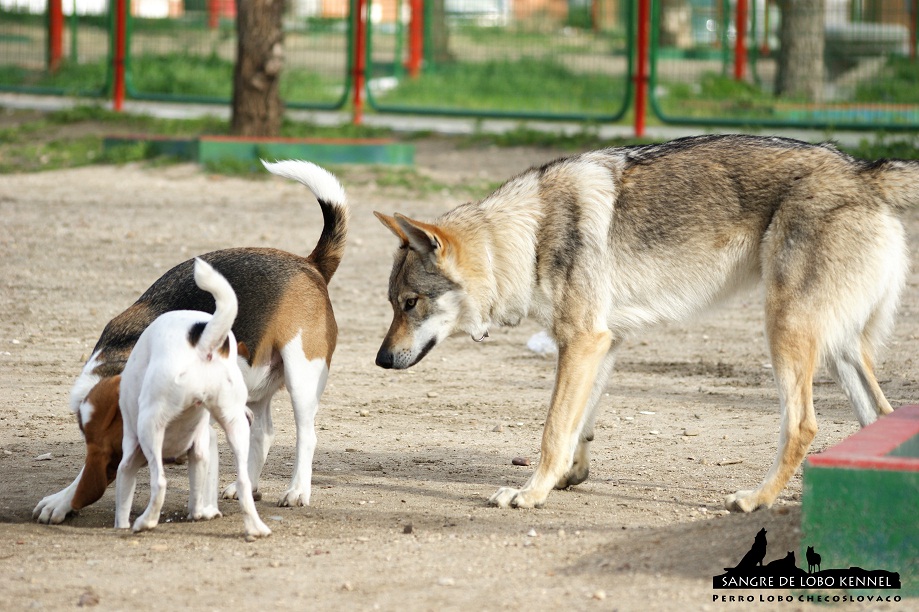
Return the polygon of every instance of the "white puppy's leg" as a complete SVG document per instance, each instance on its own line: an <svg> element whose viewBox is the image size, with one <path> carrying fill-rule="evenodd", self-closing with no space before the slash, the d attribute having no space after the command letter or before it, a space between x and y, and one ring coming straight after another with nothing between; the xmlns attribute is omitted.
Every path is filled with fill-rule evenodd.
<svg viewBox="0 0 919 612"><path fill-rule="evenodd" d="M269 395L251 404L249 412L253 418L250 431L250 444L248 456L248 474L253 490L253 495L255 500L261 499L261 495L258 491L259 487L260 476L267 458L268 453L275 437L270 406L271 396ZM227 486L221 496L226 499L237 499L237 484L234 482Z"/></svg>
<svg viewBox="0 0 919 612"><path fill-rule="evenodd" d="M308 360L304 354L299 334L281 350L284 367L285 383L291 396L297 431L297 446L295 466L289 487L278 501L278 506L301 506L309 504L311 492L312 463L317 441L315 430L315 417L318 411L320 399L326 385L328 370L326 361L320 358Z"/></svg>
<svg viewBox="0 0 919 612"><path fill-rule="evenodd" d="M200 423L197 428L192 445L188 453L189 466L188 470L189 478L189 512L188 519L193 520L209 520L222 516L216 504L209 504L211 485L212 464L210 460L211 450L211 434L213 430L209 424L209 413L204 412Z"/></svg>
<svg viewBox="0 0 919 612"><path fill-rule="evenodd" d="M206 489L204 498L206 505L218 508L219 462L217 434L213 427L209 424L207 429L208 431L208 441L209 455L207 474Z"/></svg>
<svg viewBox="0 0 919 612"><path fill-rule="evenodd" d="M166 412L160 406L154 403L146 407L142 397L140 403L140 413L138 419L138 439L148 459L148 465L150 476L150 486L151 490L149 503L143 514L134 522L133 531L141 531L153 529L157 526L162 506L164 501L167 484L163 468L162 449L165 432L163 426L155 422L156 415Z"/></svg>
<svg viewBox="0 0 919 612"><path fill-rule="evenodd" d="M74 495L84 471L84 466L73 482L61 491L47 496L42 499L33 510L33 519L45 524L58 524L63 522L69 513L73 511L72 504Z"/></svg>
<svg viewBox="0 0 919 612"><path fill-rule="evenodd" d="M123 456L117 471L116 482L115 528L126 529L130 527L130 516L135 490L137 473L145 462L145 458L137 442L136 436L126 436L123 442Z"/></svg>
<svg viewBox="0 0 919 612"><path fill-rule="evenodd" d="M242 410L235 414L223 415L217 418L226 433L228 443L233 451L236 462L237 472L236 492L244 517L245 532L247 536L258 537L264 537L270 535L271 531L263 522L258 515L253 499L251 482L248 475L247 457L249 450L249 426Z"/></svg>

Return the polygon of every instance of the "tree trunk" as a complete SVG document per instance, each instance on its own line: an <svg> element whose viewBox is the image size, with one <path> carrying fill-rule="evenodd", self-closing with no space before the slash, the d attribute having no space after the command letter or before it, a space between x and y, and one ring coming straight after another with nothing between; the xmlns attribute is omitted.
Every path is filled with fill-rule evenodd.
<svg viewBox="0 0 919 612"><path fill-rule="evenodd" d="M445 0L433 0L429 14L431 21L430 27L431 49L428 57L432 60L435 65L453 62L455 58L450 50L449 37L449 30L446 19L447 15L445 4Z"/></svg>
<svg viewBox="0 0 919 612"><path fill-rule="evenodd" d="M776 94L816 102L822 101L824 81L825 0L778 0L781 15L779 64L776 85Z"/></svg>
<svg viewBox="0 0 919 612"><path fill-rule="evenodd" d="M283 107L279 90L280 77L284 59L283 46L282 19L285 0L239 0L237 8L237 25L238 49L234 75L234 86L232 106L232 132L237 135L270 137L279 135L283 113Z"/></svg>

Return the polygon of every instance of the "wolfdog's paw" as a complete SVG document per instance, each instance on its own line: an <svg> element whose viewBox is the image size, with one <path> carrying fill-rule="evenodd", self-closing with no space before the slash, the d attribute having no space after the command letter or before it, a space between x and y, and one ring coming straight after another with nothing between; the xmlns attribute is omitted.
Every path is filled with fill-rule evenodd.
<svg viewBox="0 0 919 612"><path fill-rule="evenodd" d="M742 490L725 497L725 508L732 512L740 512L749 513L762 508L768 508L771 504L761 500L757 491L751 490Z"/></svg>
<svg viewBox="0 0 919 612"><path fill-rule="evenodd" d="M589 475L589 466L585 464L582 466L576 464L569 472L556 483L555 488L558 489L563 489L581 484L587 480Z"/></svg>
<svg viewBox="0 0 919 612"><path fill-rule="evenodd" d="M502 487L494 494L489 499L488 504L502 508L534 508L543 506L545 502L545 498L540 499L530 491L524 489L520 490L508 487Z"/></svg>
<svg viewBox="0 0 919 612"><path fill-rule="evenodd" d="M290 488L281 497L278 502L278 506L283 507L293 507L308 506L310 499L310 489L301 490L294 488Z"/></svg>
<svg viewBox="0 0 919 612"><path fill-rule="evenodd" d="M237 487L235 482L233 482L224 489L221 495L221 499L231 499L233 500L238 499L237 491ZM254 501L260 501L262 498L262 494L254 489L252 493Z"/></svg>

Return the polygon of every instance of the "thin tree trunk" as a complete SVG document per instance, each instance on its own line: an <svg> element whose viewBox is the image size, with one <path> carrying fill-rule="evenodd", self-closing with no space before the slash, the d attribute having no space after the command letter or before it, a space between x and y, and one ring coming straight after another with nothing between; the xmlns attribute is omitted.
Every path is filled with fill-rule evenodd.
<svg viewBox="0 0 919 612"><path fill-rule="evenodd" d="M232 133L243 136L278 136L284 112L279 90L280 77L284 59L282 23L285 0L239 0L237 10L237 24L238 52L234 75L234 86L232 108Z"/></svg>
<svg viewBox="0 0 919 612"><path fill-rule="evenodd" d="M799 98L814 102L822 101L824 81L825 0L779 0L781 15L779 64L776 85L776 95Z"/></svg>

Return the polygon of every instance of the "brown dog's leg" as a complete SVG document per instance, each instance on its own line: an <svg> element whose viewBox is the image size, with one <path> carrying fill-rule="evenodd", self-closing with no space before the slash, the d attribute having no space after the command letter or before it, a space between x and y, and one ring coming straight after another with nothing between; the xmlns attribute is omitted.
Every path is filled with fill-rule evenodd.
<svg viewBox="0 0 919 612"><path fill-rule="evenodd" d="M110 446L106 448L95 444L87 443L87 458L71 504L73 511L79 510L99 500L104 494L106 489L115 479L118 465L121 459L120 445L116 454Z"/></svg>
<svg viewBox="0 0 919 612"><path fill-rule="evenodd" d="M540 459L535 472L523 488L519 490L505 487L498 490L489 500L491 504L503 507L531 508L544 505L549 493L571 468L579 430L584 424L585 411L602 363L612 347L612 334L608 331L578 334L571 341L560 344L555 386L543 434Z"/></svg>

